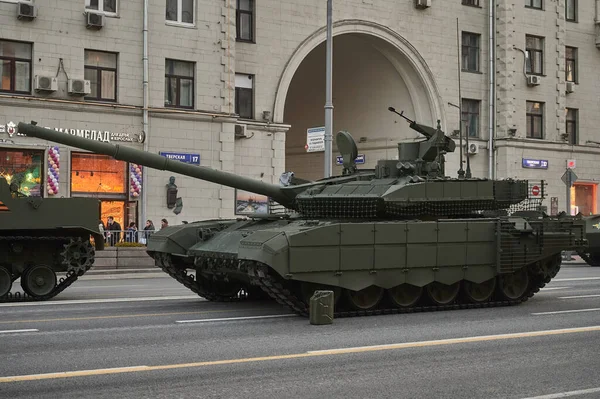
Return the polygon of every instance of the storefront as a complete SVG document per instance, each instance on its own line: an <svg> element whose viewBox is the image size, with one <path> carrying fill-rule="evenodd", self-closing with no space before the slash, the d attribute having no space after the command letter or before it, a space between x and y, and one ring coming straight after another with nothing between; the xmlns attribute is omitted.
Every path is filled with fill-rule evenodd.
<svg viewBox="0 0 600 399"><path fill-rule="evenodd" d="M44 168L43 166L44 154L43 150L0 148L0 176L4 177L9 184L17 182L19 190L22 195L38 197L44 196L43 184L44 180Z"/></svg>
<svg viewBox="0 0 600 399"><path fill-rule="evenodd" d="M597 193L598 183L575 182L571 188L571 213L574 215L581 213L585 215L597 214Z"/></svg>
<svg viewBox="0 0 600 399"><path fill-rule="evenodd" d="M70 180L72 197L91 197L101 199L101 220L106 224L108 216L113 216L115 221L125 230L131 221L138 225L137 214L137 200L129 200L135 192L134 187L129 190L129 181L132 177L129 172L135 166L108 156L90 153L78 152L71 152L71 163Z"/></svg>

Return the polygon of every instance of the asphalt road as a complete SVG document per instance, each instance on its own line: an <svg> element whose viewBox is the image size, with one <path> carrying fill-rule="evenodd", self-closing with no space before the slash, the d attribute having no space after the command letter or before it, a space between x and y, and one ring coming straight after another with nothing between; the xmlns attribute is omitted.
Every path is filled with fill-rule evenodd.
<svg viewBox="0 0 600 399"><path fill-rule="evenodd" d="M312 326L307 319L292 315L277 303L255 302L228 304L206 302L169 278L119 278L85 277L50 302L31 304L0 304L0 397L13 398L131 398L135 397L264 398L366 398L548 398L561 397L600 398L600 382L597 377L600 363L600 268L575 265L564 267L553 282L524 304L513 307L337 319L332 325Z"/></svg>

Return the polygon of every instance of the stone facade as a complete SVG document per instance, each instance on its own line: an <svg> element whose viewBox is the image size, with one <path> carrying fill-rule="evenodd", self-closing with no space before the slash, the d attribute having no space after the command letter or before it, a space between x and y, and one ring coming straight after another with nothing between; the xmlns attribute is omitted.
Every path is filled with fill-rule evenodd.
<svg viewBox="0 0 600 399"><path fill-rule="evenodd" d="M194 0L193 23L170 21L165 17L165 0L149 0L148 46L149 50L149 129L142 144L143 80L143 0L119 1L116 14L105 13L103 29L86 29L85 0L37 1L38 15L34 20L18 19L16 1L0 0L0 39L32 42L31 83L35 75L57 76L58 90L48 93L31 90L29 94L0 93L0 123L36 120L42 126L75 129L97 129L120 133L132 140L120 143L157 154L161 151L200 153L201 165L277 184L280 173L292 169L299 177L320 178L323 172L323 153L305 153L306 128L322 126L324 118L324 53L326 1L264 0L252 3L252 40L237 41L237 0ZM404 121L387 112L389 104L404 110L407 116L434 127L438 119L446 133L459 129L458 98L479 100L477 136L470 139L480 150L468 157L474 177L489 177L488 137L494 131L494 177L546 179L548 197L558 197L558 210L565 210L565 187L561 180L568 159L576 159L579 182L588 182L593 192L600 177L594 162L600 152L595 131L600 122L597 71L600 64L596 20L598 1L578 2L577 21L567 21L565 11L568 0L544 1L542 9L525 8L524 1L480 0L478 6L463 5L460 1L433 1L430 8L417 8L414 1L334 0L334 130L348 130L359 140L359 153L365 154L365 167L372 167L380 157L393 157L397 141L419 139ZM182 221L234 216L234 189L178 175L176 183L185 208L178 216L167 210L165 186L172 172L145 169L146 217L157 222L165 216L173 225ZM117 101L92 101L68 93L67 79L84 79L84 49L118 52ZM167 59L194 62L193 105L190 109L165 106L165 63ZM525 71L526 34L543 37L543 68L540 85L528 86ZM461 71L459 94L457 31L479 34L477 71ZM494 126L489 127L489 5L494 4L496 40L494 84L496 95ZM236 115L236 72L252 76L252 116ZM527 137L526 100L543 103L543 138ZM565 45L577 48L577 78L573 93L565 89ZM32 148L51 144L31 138L22 137L0 143L1 148ZM577 109L576 138L571 144L567 136L566 108ZM69 196L68 159L63 158L60 192ZM447 174L456 176L460 160L457 152L448 155ZM523 159L548 160L548 169L522 168ZM245 136L236 135L236 125L245 126ZM585 208L596 211L597 199L593 205ZM333 174L341 170L333 164Z"/></svg>

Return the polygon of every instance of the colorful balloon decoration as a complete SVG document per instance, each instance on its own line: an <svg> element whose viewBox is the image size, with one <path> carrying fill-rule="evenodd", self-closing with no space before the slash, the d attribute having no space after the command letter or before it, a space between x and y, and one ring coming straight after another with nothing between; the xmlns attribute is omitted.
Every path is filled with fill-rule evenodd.
<svg viewBox="0 0 600 399"><path fill-rule="evenodd" d="M130 163L130 196L136 198L140 196L142 185L142 167L134 163Z"/></svg>
<svg viewBox="0 0 600 399"><path fill-rule="evenodd" d="M49 195L57 195L59 192L59 180L60 152L58 146L54 146L49 148L48 155L48 167L47 186L47 190Z"/></svg>

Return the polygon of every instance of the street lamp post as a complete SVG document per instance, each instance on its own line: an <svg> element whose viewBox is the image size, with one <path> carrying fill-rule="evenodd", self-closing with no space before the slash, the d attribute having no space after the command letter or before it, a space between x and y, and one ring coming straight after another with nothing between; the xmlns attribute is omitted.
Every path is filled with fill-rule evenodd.
<svg viewBox="0 0 600 399"><path fill-rule="evenodd" d="M325 114L324 150L325 148L324 159L324 177L327 178L331 176L332 166L332 144L333 114L332 91L332 7L332 0L327 0L327 29L326 52L326 93Z"/></svg>

